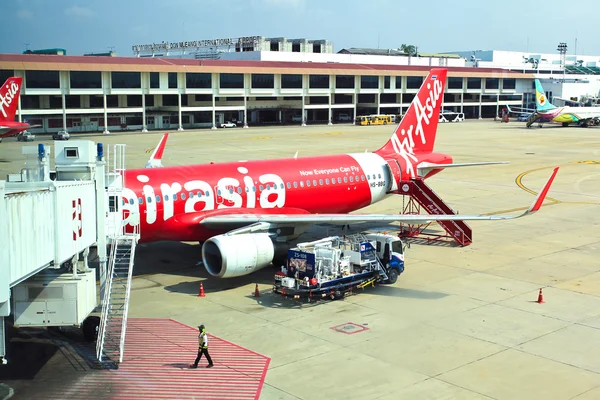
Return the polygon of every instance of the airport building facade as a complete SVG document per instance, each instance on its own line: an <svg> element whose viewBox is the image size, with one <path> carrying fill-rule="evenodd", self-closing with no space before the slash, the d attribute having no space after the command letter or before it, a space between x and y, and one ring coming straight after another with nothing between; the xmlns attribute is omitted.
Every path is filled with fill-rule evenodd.
<svg viewBox="0 0 600 400"><path fill-rule="evenodd" d="M98 57L18 54L0 54L0 79L3 83L8 76L22 76L23 82L17 118L42 127L33 129L31 133L49 133L65 129L71 133L134 130L159 130L213 128L226 121L234 121L239 126L290 124L328 124L354 121L357 115L380 114L404 114L431 67L442 66L449 69L443 109L464 113L466 118L495 118L505 105L522 105L524 93L533 94L533 74L496 68L478 68L449 65L466 61L440 57L401 57L365 56L357 62L347 62L349 54L338 54L338 61L306 61L308 54L296 53L303 61L268 61L260 58L260 52L237 53L246 59L228 60L207 60L149 57ZM402 58L406 60L404 65L393 64L386 60ZM337 54L312 53L311 57L331 57Z"/></svg>

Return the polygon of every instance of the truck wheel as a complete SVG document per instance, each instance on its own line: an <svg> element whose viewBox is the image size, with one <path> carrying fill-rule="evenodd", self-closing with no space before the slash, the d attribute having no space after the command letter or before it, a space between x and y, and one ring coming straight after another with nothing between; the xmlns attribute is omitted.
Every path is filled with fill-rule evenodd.
<svg viewBox="0 0 600 400"><path fill-rule="evenodd" d="M81 328L83 334L86 341L91 342L95 341L97 339L99 328L100 322L100 318L96 316L89 316L84 320Z"/></svg>
<svg viewBox="0 0 600 400"><path fill-rule="evenodd" d="M398 273L396 269L391 269L387 272L388 278L388 283L393 284L397 281L398 277Z"/></svg>

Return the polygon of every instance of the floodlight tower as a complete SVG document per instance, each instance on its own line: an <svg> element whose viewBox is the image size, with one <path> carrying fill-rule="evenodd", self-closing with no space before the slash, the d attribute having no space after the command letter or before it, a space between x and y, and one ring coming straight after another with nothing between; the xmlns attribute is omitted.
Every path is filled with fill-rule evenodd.
<svg viewBox="0 0 600 400"><path fill-rule="evenodd" d="M560 42L557 49L558 50L561 56L561 64L563 71L563 84L565 80L566 66L566 62L567 44L564 42Z"/></svg>

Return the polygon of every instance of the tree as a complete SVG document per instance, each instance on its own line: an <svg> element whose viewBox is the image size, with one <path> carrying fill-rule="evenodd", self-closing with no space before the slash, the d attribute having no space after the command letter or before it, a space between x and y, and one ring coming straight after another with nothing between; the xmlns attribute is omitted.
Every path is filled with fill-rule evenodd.
<svg viewBox="0 0 600 400"><path fill-rule="evenodd" d="M401 51L410 56L416 56L417 54L417 47L413 45L410 45L402 44L400 48Z"/></svg>

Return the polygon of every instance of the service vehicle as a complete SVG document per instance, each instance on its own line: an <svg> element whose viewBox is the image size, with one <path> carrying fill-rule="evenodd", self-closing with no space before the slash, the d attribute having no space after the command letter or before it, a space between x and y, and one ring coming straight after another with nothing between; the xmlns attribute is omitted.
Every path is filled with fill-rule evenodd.
<svg viewBox="0 0 600 400"><path fill-rule="evenodd" d="M382 234L359 234L344 236L333 236L310 242L300 243L294 248L289 250L287 262L275 275L273 292L297 299L314 299L329 298L333 300L342 298L354 290L379 283L395 283L398 277L404 270L404 245L400 238L392 235Z"/></svg>

